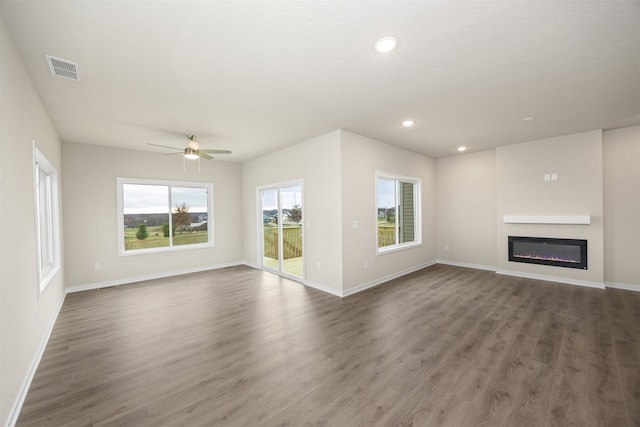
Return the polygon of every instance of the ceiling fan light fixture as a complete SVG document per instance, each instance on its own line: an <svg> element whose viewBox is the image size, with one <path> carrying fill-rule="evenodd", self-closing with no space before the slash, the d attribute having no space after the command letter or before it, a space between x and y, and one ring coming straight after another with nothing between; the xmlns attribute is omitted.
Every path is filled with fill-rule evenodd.
<svg viewBox="0 0 640 427"><path fill-rule="evenodd" d="M184 157L187 159L192 160L200 159L199 150L195 150L189 147L186 147L184 151Z"/></svg>

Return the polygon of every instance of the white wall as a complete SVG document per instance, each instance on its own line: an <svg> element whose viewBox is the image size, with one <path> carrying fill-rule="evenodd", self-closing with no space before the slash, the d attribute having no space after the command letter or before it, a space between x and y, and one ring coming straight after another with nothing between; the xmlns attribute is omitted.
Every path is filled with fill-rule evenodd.
<svg viewBox="0 0 640 427"><path fill-rule="evenodd" d="M65 218L66 284L70 288L95 286L100 284L123 283L141 278L168 275L178 272L199 270L238 263L242 262L242 246L243 238L240 164L218 160L201 161L201 172L198 172L197 162L188 162L186 172L181 157L79 144L63 143L63 161L65 174L63 184ZM214 184L214 216L209 219L215 221L215 248L208 248L130 256L118 256L116 192L116 177L206 182ZM95 270L95 262L101 263L101 270Z"/></svg>
<svg viewBox="0 0 640 427"><path fill-rule="evenodd" d="M609 286L640 290L640 168L640 126L602 132L602 144L598 131L509 146L501 148L503 165L500 182L509 181L513 184L511 200L502 202L504 213L562 213L569 214L586 213L594 215L592 226L544 226L500 225L501 230L508 226L513 232L524 230L531 233L551 235L560 233L570 237L590 237L590 269L599 267L599 256L603 258L604 282ZM496 253L501 252L501 267L514 269L506 260L506 242L496 240L497 226L503 219L497 214L496 195L498 185L504 190L504 186L496 181L496 149L484 152L437 159L438 210L438 259L455 264L497 267ZM492 240L496 246L497 252L472 250L475 241L483 245ZM559 174L559 182L544 182L540 176L554 171ZM543 273L538 266L532 266L540 274L557 275L558 268L548 268ZM599 195L602 190L602 215L599 215ZM458 239L465 235L471 236L468 242ZM600 227L602 227L602 251L600 247ZM450 245L450 251L444 251L444 245ZM600 280L600 273L590 279ZM582 184L576 184L576 180L583 180ZM604 183L600 190L601 176ZM571 278L580 279L579 275Z"/></svg>
<svg viewBox="0 0 640 427"><path fill-rule="evenodd" d="M33 177L32 140L36 141L38 147L57 170L59 177L63 177L61 166L60 142L39 98L6 31L4 23L0 18L0 261L0 424L7 424L15 409L21 393L26 391L27 382L45 342L64 296L63 281L64 270L60 270L42 294L38 295Z"/></svg>
<svg viewBox="0 0 640 427"><path fill-rule="evenodd" d="M497 212L498 217L497 238L497 266L499 270L558 279L564 281L602 287L604 278L603 233L603 176L602 131L588 132L500 147L496 149ZM507 239L508 235L584 239L588 240L588 270L581 270L512 262L508 261ZM591 225L503 224L503 215L570 215L587 214L591 216ZM557 173L558 181L545 181L543 176L548 173Z"/></svg>
<svg viewBox="0 0 640 427"><path fill-rule="evenodd" d="M604 275L607 286L613 286L631 289L640 290L640 126L626 128L603 132L604 180L604 252L605 256Z"/></svg>
<svg viewBox="0 0 640 427"><path fill-rule="evenodd" d="M497 224L496 201L496 150L492 150L438 159L436 163L437 167L437 246L438 260L445 263L489 269L496 269Z"/></svg>
<svg viewBox="0 0 640 427"><path fill-rule="evenodd" d="M342 169L342 209L341 222L343 226L342 236L344 293L352 291L416 269L435 261L436 224L435 211L435 161L428 157L421 155L347 131L341 131L342 147L341 159ZM375 171L377 171L418 178L422 180L422 246L376 255L377 216ZM353 228L353 221L358 221L358 228ZM364 261L368 261L368 268L364 267Z"/></svg>
<svg viewBox="0 0 640 427"><path fill-rule="evenodd" d="M303 217L305 237L304 257L307 283L333 293L340 294L342 290L342 277L341 204L340 131L335 131L247 162L242 165L243 223L245 231L244 246L244 260L251 265L258 266L262 263L258 258L258 225L262 219L257 202L256 187L300 179L304 180L304 194Z"/></svg>
<svg viewBox="0 0 640 427"><path fill-rule="evenodd" d="M435 261L435 162L429 158L343 130L338 130L245 163L242 167L245 236L244 247L245 260L252 265L259 265L258 252L258 227L262 217L258 212L256 187L299 179L304 179L305 265L306 283L341 296L399 275ZM376 255L377 212L375 202L375 170L422 178L422 198L423 244L419 247L382 255ZM353 221L359 221L358 229L352 228ZM368 261L368 269L364 268L364 260Z"/></svg>

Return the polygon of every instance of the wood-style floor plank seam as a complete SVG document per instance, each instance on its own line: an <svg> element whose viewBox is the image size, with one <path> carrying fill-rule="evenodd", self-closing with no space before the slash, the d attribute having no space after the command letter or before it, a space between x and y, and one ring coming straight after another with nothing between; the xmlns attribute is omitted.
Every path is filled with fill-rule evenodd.
<svg viewBox="0 0 640 427"><path fill-rule="evenodd" d="M639 347L640 343L640 297L624 290L599 290L499 275L490 272L437 264L343 299L335 297L267 272L241 266L71 294L66 299L23 406L17 426L228 426L249 425L272 426L444 426L448 427L533 425L548 426L638 426L640 409Z"/></svg>

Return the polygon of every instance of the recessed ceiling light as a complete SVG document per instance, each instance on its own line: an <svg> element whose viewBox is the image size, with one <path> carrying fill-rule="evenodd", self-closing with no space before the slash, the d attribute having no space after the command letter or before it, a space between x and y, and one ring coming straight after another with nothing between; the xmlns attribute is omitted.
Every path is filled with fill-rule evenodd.
<svg viewBox="0 0 640 427"><path fill-rule="evenodd" d="M529 116L522 119L522 120L526 122L535 120L537 118L533 116Z"/></svg>
<svg viewBox="0 0 640 427"><path fill-rule="evenodd" d="M414 125L415 123L415 121L413 120L406 120L402 122L402 125L405 127L410 127Z"/></svg>
<svg viewBox="0 0 640 427"><path fill-rule="evenodd" d="M395 49L398 43L398 41L395 37L389 36L387 37L383 37L377 40L374 45L375 50L380 53L387 53Z"/></svg>
<svg viewBox="0 0 640 427"><path fill-rule="evenodd" d="M461 146L457 148L457 151L462 152L466 151L467 148L465 146Z"/></svg>

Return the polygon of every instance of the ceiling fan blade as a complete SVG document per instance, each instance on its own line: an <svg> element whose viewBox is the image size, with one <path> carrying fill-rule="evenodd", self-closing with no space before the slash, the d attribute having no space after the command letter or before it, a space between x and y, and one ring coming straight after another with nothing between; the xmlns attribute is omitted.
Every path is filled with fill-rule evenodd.
<svg viewBox="0 0 640 427"><path fill-rule="evenodd" d="M156 144L151 143L147 143L147 145L155 146L165 148L181 151L183 151L183 149L182 148L178 148L167 146Z"/></svg>
<svg viewBox="0 0 640 427"><path fill-rule="evenodd" d="M176 152L174 153L163 153L163 155L183 155L183 152Z"/></svg>
<svg viewBox="0 0 640 427"><path fill-rule="evenodd" d="M205 153L204 153L201 149L199 154L201 158L208 160L213 159L213 157Z"/></svg>
<svg viewBox="0 0 640 427"><path fill-rule="evenodd" d="M202 149L198 150L202 153L203 152L215 154L232 154L232 151L228 150L207 149L206 149Z"/></svg>

